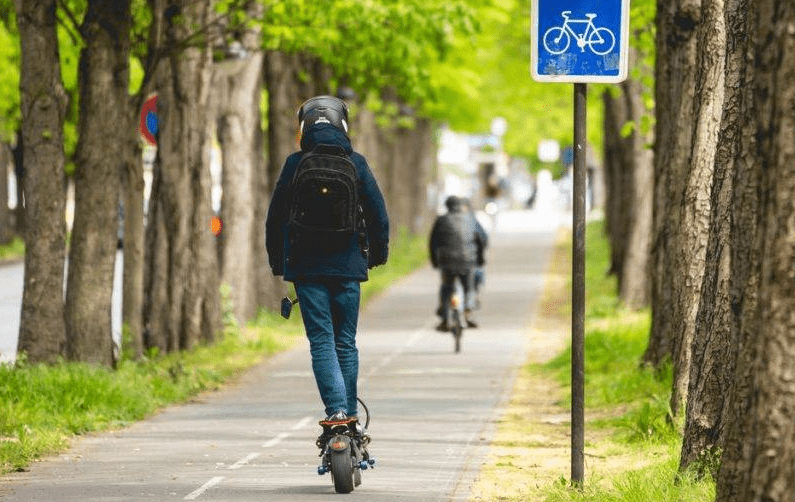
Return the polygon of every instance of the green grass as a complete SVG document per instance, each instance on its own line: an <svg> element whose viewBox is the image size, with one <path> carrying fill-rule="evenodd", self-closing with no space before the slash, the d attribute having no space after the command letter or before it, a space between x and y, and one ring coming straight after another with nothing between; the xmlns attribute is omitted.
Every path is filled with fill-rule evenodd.
<svg viewBox="0 0 795 502"><path fill-rule="evenodd" d="M217 342L209 346L200 346L190 351L160 355L153 351L142 362L123 359L115 370L68 362L50 366L29 364L22 358L13 365L0 365L0 473L25 469L34 459L66 449L71 437L85 433L115 429L145 418L167 405L184 402L204 391L218 389L267 356L289 347L304 334L299 314L285 321L278 314L264 311L244 327L239 327L229 314L231 307L222 287L225 327ZM399 278L425 263L427 259L424 237L411 237L404 231L391 246L389 263L372 271L370 281L363 284L363 303L375 296Z"/></svg>
<svg viewBox="0 0 795 502"><path fill-rule="evenodd" d="M715 500L715 489L711 483L697 480L694 476L688 473L682 474L678 473L678 448L671 447L663 452L663 456L648 467L623 471L607 479L596 479L587 483L580 489L570 488L568 480L562 479L547 491L545 502L703 502ZM605 489L605 484L612 486Z"/></svg>
<svg viewBox="0 0 795 502"><path fill-rule="evenodd" d="M301 334L300 325L296 321L285 323L275 314L263 313L243 330L226 329L217 343L189 351L158 356L154 355L141 361L122 361L116 370L64 361L56 365L30 364L21 359L14 365L0 365L0 473L23 469L33 460L66 447L71 436L123 427L132 422L145 418L166 405L184 402L203 391L217 389L265 357L287 347L290 341Z"/></svg>
<svg viewBox="0 0 795 502"><path fill-rule="evenodd" d="M602 232L602 221L588 224L586 255L586 312L585 373L586 417L599 417L588 421L585 429L599 430L605 437L599 447L605 451L644 457L644 451L658 453L643 468L631 465L611 473L609 478L586 479L583 489L572 489L566 479L547 489L545 501L631 502L706 501L714 499L714 484L711 479L700 480L688 473L677 473L681 440L679 424L671 416L669 403L673 374L669 366L656 370L641 367L640 360L648 342L650 323L650 312L630 312L622 308L616 294L615 278L606 276L609 265L609 248ZM535 374L551 375L568 389L571 382L570 366L571 352L570 347L548 363L528 366L528 370ZM570 395L564 397L560 404L569 407Z"/></svg>
<svg viewBox="0 0 795 502"><path fill-rule="evenodd" d="M23 240L19 237L15 237L10 243L0 246L0 261L20 258L24 257L25 249Z"/></svg>

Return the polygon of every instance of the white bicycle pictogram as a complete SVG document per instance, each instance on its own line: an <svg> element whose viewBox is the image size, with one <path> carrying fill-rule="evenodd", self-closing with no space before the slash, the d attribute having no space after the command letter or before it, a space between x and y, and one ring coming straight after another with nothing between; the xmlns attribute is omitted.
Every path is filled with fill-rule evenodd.
<svg viewBox="0 0 795 502"><path fill-rule="evenodd" d="M555 55L561 54L567 51L571 42L571 36L575 39L578 47L584 52L586 44L594 54L605 55L611 52L615 44L615 35L607 28L594 26L593 19L598 15L594 13L585 14L586 19L570 19L571 11L563 11L561 14L564 19L563 26L555 26L547 30L543 37L543 45L549 53ZM586 24L583 32L579 34L572 29L571 24Z"/></svg>

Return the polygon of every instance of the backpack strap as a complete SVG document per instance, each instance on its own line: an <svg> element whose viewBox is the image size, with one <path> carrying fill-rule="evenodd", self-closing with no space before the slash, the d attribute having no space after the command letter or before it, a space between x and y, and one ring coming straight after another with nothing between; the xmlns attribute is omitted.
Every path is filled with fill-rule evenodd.
<svg viewBox="0 0 795 502"><path fill-rule="evenodd" d="M327 154L340 156L344 157L348 157L347 153L343 147L339 145L320 143L318 143L311 152L313 154Z"/></svg>

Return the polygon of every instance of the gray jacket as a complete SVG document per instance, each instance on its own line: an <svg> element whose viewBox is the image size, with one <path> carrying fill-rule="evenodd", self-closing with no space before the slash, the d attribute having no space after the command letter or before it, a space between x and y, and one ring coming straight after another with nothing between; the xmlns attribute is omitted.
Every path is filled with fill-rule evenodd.
<svg viewBox="0 0 795 502"><path fill-rule="evenodd" d="M484 263L484 251L488 243L487 235L471 211L462 210L460 211L452 211L437 218L433 226L430 237L430 250L431 262L434 267L458 273L465 273Z"/></svg>

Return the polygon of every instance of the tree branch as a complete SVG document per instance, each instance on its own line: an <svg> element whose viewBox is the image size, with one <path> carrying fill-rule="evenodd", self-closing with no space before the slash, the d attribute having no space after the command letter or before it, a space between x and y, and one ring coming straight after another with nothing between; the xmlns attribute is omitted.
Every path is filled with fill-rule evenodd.
<svg viewBox="0 0 795 502"><path fill-rule="evenodd" d="M71 30L69 24L65 23L59 16L58 19L59 23L64 27L69 34L75 44L76 45L80 45L84 38L84 34L82 33L81 24L77 19L73 12L69 8L67 4L64 0L58 0L57 3L61 10L71 22ZM73 33L72 29L80 35L79 38Z"/></svg>

